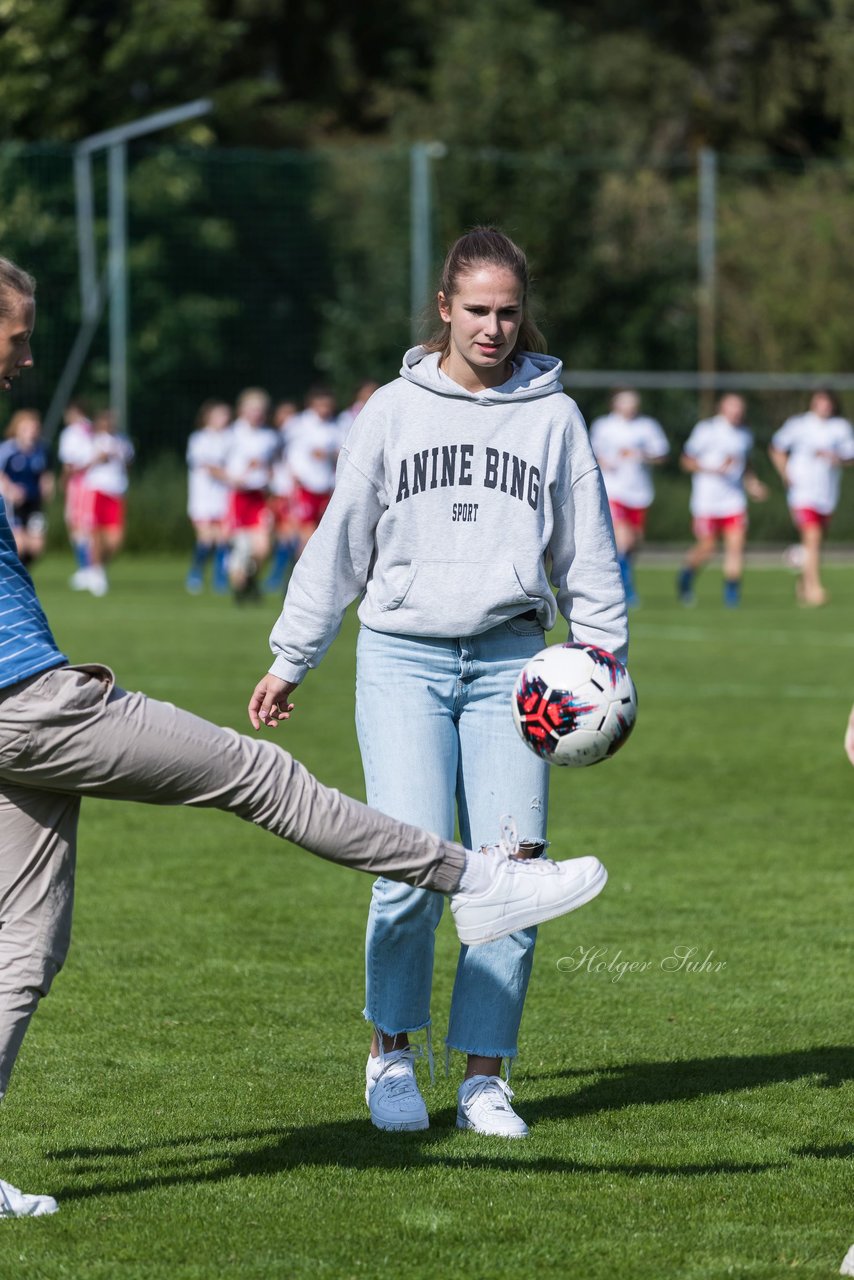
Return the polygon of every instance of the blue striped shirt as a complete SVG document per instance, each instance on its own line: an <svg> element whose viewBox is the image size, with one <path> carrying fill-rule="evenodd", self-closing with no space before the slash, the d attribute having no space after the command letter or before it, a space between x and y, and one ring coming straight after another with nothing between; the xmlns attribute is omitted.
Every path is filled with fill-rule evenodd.
<svg viewBox="0 0 854 1280"><path fill-rule="evenodd" d="M65 663L67 659L57 646L29 575L20 560L4 508L0 501L0 688L5 688L37 673Z"/></svg>

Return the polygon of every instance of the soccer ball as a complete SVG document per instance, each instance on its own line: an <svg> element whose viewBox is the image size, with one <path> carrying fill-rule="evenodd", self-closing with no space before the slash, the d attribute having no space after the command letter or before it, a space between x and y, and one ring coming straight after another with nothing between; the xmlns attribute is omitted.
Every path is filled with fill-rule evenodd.
<svg viewBox="0 0 854 1280"><path fill-rule="evenodd" d="M514 721L523 740L530 749L553 765L580 767L595 764L612 756L627 739L634 725L637 712L637 693L627 670L610 652L592 645L566 643L549 646L531 658L520 673L513 692L512 707Z"/></svg>

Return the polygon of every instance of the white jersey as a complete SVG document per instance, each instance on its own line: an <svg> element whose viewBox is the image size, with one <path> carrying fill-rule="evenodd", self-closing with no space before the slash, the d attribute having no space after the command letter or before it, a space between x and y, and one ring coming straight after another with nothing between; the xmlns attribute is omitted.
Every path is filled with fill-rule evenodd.
<svg viewBox="0 0 854 1280"><path fill-rule="evenodd" d="M57 452L60 462L76 471L82 471L90 465L93 457L93 429L90 421L82 419L67 425L59 435Z"/></svg>
<svg viewBox="0 0 854 1280"><path fill-rule="evenodd" d="M230 430L230 444L226 467L228 481L232 488L245 491L267 490L270 485L272 469L280 452L281 444L279 433L271 427L254 427L242 419L236 419Z"/></svg>
<svg viewBox="0 0 854 1280"><path fill-rule="evenodd" d="M640 415L629 420L619 413L611 413L593 421L590 432L590 441L601 468L607 494L610 499L631 508L647 508L653 500L654 492L649 463L666 457L669 451L667 439L661 426L654 418Z"/></svg>
<svg viewBox="0 0 854 1280"><path fill-rule="evenodd" d="M133 446L127 437L109 432L95 432L92 437L92 451L94 459L103 454L103 460L93 462L86 473L85 485L87 489L103 493L113 497L120 497L126 493L128 486L128 467L134 456Z"/></svg>
<svg viewBox="0 0 854 1280"><path fill-rule="evenodd" d="M788 502L793 509L811 509L827 516L834 511L838 502L840 482L840 467L835 460L848 461L854 458L854 431L850 422L841 417L823 418L811 411L788 419L772 438L772 447L787 454Z"/></svg>
<svg viewBox="0 0 854 1280"><path fill-rule="evenodd" d="M692 489L690 509L693 516L719 518L743 513L747 505L743 479L753 441L752 433L745 426L733 426L722 414L713 418L697 422L684 446L684 453L707 469L692 473Z"/></svg>
<svg viewBox="0 0 854 1280"><path fill-rule="evenodd" d="M315 494L328 494L334 489L337 458L342 444L342 429L337 418L329 420L321 419L314 411L309 409L291 419L286 425L286 442L288 462L296 482L304 489Z"/></svg>
<svg viewBox="0 0 854 1280"><path fill-rule="evenodd" d="M230 431L205 428L192 432L187 443L186 459L188 467L188 513L192 521L218 521L224 519L228 510L230 487L222 477L211 474L211 468L224 472L230 447Z"/></svg>
<svg viewBox="0 0 854 1280"><path fill-rule="evenodd" d="M270 492L277 497L288 497L293 493L295 486L294 477L287 454L287 423L278 430L280 442L280 451L271 471Z"/></svg>

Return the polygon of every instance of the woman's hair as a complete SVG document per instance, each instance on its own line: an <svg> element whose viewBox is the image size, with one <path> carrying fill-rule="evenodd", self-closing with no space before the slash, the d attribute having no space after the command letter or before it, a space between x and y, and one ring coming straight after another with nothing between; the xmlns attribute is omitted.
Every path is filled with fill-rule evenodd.
<svg viewBox="0 0 854 1280"><path fill-rule="evenodd" d="M825 387L818 387L811 390L809 403L810 409L817 396L823 396L829 401L832 407L833 416L841 416L841 403L839 398L835 391Z"/></svg>
<svg viewBox="0 0 854 1280"><path fill-rule="evenodd" d="M214 398L209 398L202 403L198 410L195 420L195 428L199 430L204 428L207 424L213 411L215 408L224 407L230 411L230 405L225 401Z"/></svg>
<svg viewBox="0 0 854 1280"><path fill-rule="evenodd" d="M0 319L7 319L13 314L14 298L22 296L29 298L34 297L36 286L35 279L8 259L0 257Z"/></svg>
<svg viewBox="0 0 854 1280"><path fill-rule="evenodd" d="M7 439L15 439L22 423L29 420L33 420L41 427L41 418L39 412L34 409L20 409L13 414L6 429L5 435Z"/></svg>
<svg viewBox="0 0 854 1280"><path fill-rule="evenodd" d="M438 289L449 303L459 290L461 278L481 266L497 267L510 271L518 280L522 287L522 318L512 355L521 350L545 353L547 349L545 339L529 315L528 302L530 279L526 256L519 246L497 228L489 226L477 226L460 237L452 246L445 260ZM423 345L427 352L439 352L443 358L450 350L450 324L446 322Z"/></svg>
<svg viewBox="0 0 854 1280"><path fill-rule="evenodd" d="M236 407L238 415L242 414L247 405L253 401L264 404L265 408L264 410L265 414L269 412L270 406L270 396L263 388L257 387L249 387L242 391L238 398Z"/></svg>

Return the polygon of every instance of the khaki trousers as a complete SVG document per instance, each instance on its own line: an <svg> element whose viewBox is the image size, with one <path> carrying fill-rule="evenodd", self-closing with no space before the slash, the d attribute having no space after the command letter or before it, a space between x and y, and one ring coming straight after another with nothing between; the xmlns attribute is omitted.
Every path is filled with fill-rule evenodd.
<svg viewBox="0 0 854 1280"><path fill-rule="evenodd" d="M335 863L448 894L458 885L465 857L463 848L391 819L323 785L288 753L264 738L253 738L212 724L172 705L117 688L111 671L101 666L62 666L0 691L0 1097L5 1092L28 1022L64 962L70 939L77 823L82 796L160 804L218 808L232 813Z"/></svg>

